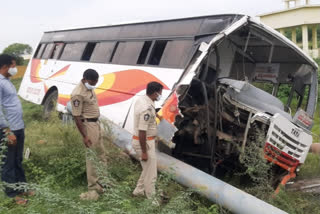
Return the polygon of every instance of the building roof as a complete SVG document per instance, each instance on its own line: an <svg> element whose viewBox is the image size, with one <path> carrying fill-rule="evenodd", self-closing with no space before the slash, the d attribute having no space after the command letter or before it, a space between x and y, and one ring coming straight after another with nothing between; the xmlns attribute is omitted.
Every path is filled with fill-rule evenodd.
<svg viewBox="0 0 320 214"><path fill-rule="evenodd" d="M266 13L262 13L264 14L257 15L257 17L261 17L266 16L277 14L290 11L299 10L307 8L320 8L320 4L316 4L318 5L303 5L287 9L285 9L277 11Z"/></svg>
<svg viewBox="0 0 320 214"><path fill-rule="evenodd" d="M260 15L260 19L262 22L275 29L280 29L305 25L315 25L320 23L320 5L304 5L297 7L288 9Z"/></svg>

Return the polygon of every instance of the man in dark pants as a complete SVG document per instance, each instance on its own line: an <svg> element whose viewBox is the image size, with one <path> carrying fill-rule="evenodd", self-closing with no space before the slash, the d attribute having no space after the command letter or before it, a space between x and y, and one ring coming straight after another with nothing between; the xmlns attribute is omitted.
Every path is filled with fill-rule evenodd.
<svg viewBox="0 0 320 214"><path fill-rule="evenodd" d="M9 78L17 73L16 62L14 58L10 55L2 54L0 57L0 139L1 139L0 143L7 145L7 150L0 151L6 156L3 161L1 176L1 181L11 184L21 182L26 182L25 174L22 165L23 156L24 138L24 124L21 104L14 86L11 82ZM19 197L23 192L7 187L4 190L8 197L15 198L16 204L23 204L27 203L27 200Z"/></svg>

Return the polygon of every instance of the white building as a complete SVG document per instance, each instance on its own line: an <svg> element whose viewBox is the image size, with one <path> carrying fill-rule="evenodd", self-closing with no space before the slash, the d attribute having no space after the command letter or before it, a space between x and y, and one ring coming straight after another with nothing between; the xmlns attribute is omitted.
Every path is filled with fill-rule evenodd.
<svg viewBox="0 0 320 214"><path fill-rule="evenodd" d="M312 57L317 58L320 56L318 47L317 34L317 28L320 24L320 5L310 5L309 0L305 0L303 3L301 0L284 0L286 7L286 9L274 12L259 15L261 22L262 22L279 31L283 34L289 29L292 33L292 38L291 38L294 43L297 43L296 28L302 28L302 49ZM309 49L308 28L312 28L312 45Z"/></svg>

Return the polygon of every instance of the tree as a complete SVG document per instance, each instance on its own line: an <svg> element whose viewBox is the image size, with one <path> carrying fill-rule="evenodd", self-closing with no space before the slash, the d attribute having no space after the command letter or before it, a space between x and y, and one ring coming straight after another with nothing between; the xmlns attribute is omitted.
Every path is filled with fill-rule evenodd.
<svg viewBox="0 0 320 214"><path fill-rule="evenodd" d="M16 59L17 65L21 65L25 64L25 62L22 56L22 55L27 54L31 54L32 52L32 47L29 45L27 44L15 43L8 46L8 47L4 49L3 53L6 54L12 55L16 57Z"/></svg>

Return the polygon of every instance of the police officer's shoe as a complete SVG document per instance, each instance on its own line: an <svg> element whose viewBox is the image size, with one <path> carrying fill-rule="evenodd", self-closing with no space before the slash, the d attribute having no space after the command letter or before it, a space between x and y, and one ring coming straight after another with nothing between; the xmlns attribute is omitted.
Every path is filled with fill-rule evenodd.
<svg viewBox="0 0 320 214"><path fill-rule="evenodd" d="M141 191L139 192L135 189L132 194L133 197L141 197L145 196L144 191Z"/></svg>
<svg viewBox="0 0 320 214"><path fill-rule="evenodd" d="M146 196L142 193L134 193L133 191L132 196L135 197L143 197Z"/></svg>
<svg viewBox="0 0 320 214"><path fill-rule="evenodd" d="M96 190L91 190L85 193L80 194L80 199L83 200L94 200L94 201L99 199L99 195Z"/></svg>

